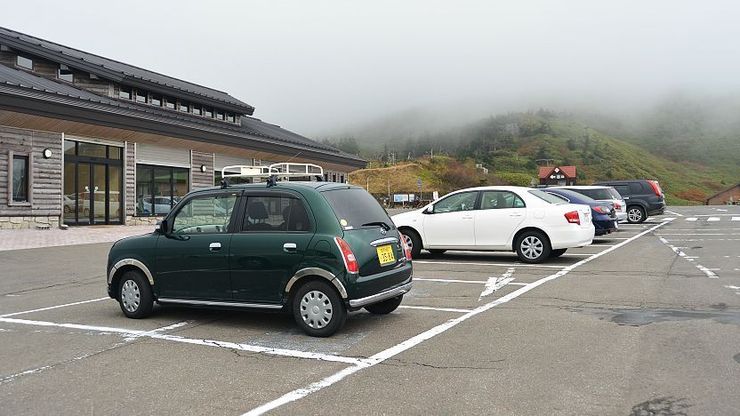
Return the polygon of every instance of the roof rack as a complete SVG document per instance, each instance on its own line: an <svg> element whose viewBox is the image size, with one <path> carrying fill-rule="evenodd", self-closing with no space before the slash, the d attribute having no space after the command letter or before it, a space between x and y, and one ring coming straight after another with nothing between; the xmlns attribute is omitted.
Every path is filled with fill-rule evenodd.
<svg viewBox="0 0 740 416"><path fill-rule="evenodd" d="M232 165L226 166L221 169L222 179L222 187L228 187L228 178L268 178L268 186L273 185L279 179L288 179L292 177L311 177L316 176L320 181L323 180L324 174L323 168L317 164L303 163L280 162L265 166L243 165Z"/></svg>

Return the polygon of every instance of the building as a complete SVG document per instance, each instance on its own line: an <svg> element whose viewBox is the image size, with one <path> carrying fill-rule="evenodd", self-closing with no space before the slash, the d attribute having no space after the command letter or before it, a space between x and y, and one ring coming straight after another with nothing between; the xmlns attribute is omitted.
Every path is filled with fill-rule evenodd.
<svg viewBox="0 0 740 416"><path fill-rule="evenodd" d="M730 204L735 205L740 204L740 184L737 184L712 196L706 199L706 205L723 205Z"/></svg>
<svg viewBox="0 0 740 416"><path fill-rule="evenodd" d="M540 185L552 185L567 186L576 185L576 166L560 166L554 167L546 166L544 167L539 167L538 178L539 176Z"/></svg>
<svg viewBox="0 0 740 416"><path fill-rule="evenodd" d="M212 186L220 181L220 168L233 164L260 165L283 161L316 163L325 168L325 180L344 182L349 171L365 167L364 160L253 117L254 107L226 93L0 27L0 228L31 228L37 226L151 223L169 211L179 198L192 189Z"/></svg>

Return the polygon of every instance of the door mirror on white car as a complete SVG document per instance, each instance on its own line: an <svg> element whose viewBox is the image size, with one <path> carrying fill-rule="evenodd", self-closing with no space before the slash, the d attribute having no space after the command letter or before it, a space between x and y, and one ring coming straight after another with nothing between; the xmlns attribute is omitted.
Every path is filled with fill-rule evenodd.
<svg viewBox="0 0 740 416"><path fill-rule="evenodd" d="M429 205L421 212L424 214L432 214L434 211L434 205Z"/></svg>

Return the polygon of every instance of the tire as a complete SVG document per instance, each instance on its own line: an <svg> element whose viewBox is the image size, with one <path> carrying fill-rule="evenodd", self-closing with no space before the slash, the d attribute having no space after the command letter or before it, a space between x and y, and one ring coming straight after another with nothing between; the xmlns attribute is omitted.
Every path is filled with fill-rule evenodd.
<svg viewBox="0 0 740 416"><path fill-rule="evenodd" d="M526 231L518 237L516 245L516 252L521 262L528 263L540 263L549 258L551 251L551 247L548 238L542 232L536 231Z"/></svg>
<svg viewBox="0 0 740 416"><path fill-rule="evenodd" d="M430 249L429 251L431 254L436 256L444 254L447 250L443 249Z"/></svg>
<svg viewBox="0 0 740 416"><path fill-rule="evenodd" d="M407 244L410 244L411 246L412 259L416 258L420 255L422 247L421 237L414 231L410 229L404 229L400 231L402 238L404 238Z"/></svg>
<svg viewBox="0 0 740 416"><path fill-rule="evenodd" d="M566 249L554 249L556 250L551 250L550 257L552 258L556 258L561 256L568 250Z"/></svg>
<svg viewBox="0 0 740 416"><path fill-rule="evenodd" d="M628 217L627 217L629 224L638 224L644 222L647 218L646 212L642 207L638 206L628 206L627 211Z"/></svg>
<svg viewBox="0 0 740 416"><path fill-rule="evenodd" d="M298 289L294 297L292 306L294 319L298 325L307 335L317 337L328 337L337 332L345 324L347 313L344 304L335 289L326 282L317 280L306 283Z"/></svg>
<svg viewBox="0 0 740 416"><path fill-rule="evenodd" d="M153 296L151 287L148 281L140 271L130 270L124 273L119 282L117 295L121 309L127 318L138 319L144 318L151 314L153 307Z"/></svg>
<svg viewBox="0 0 740 416"><path fill-rule="evenodd" d="M365 306L365 309L369 312L373 314L382 315L388 314L396 310L401 303L404 295L402 295L371 305Z"/></svg>

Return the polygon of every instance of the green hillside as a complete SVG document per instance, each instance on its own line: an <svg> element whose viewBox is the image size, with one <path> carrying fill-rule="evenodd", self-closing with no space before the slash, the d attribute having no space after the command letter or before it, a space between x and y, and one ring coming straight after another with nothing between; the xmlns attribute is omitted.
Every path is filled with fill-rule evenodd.
<svg viewBox="0 0 740 416"><path fill-rule="evenodd" d="M536 113L517 113L493 117L446 135L442 134L415 140L408 140L392 149L396 154L411 155L413 160L403 162L403 169L376 167L388 165L387 148L371 170L359 171L350 176L350 180L360 185L374 187L373 193L384 193L391 184L394 191L415 192L418 177L422 179L428 190L437 190L443 193L460 187L481 184L504 184L529 185L536 177L538 161L554 165L577 165L579 184L589 184L596 180L641 178L656 179L661 183L669 204L701 204L706 197L735 183L740 176L740 164L725 163L713 167L691 162L675 162L630 142L610 136L571 119L541 111ZM425 148L438 149L436 154L443 153L449 157L413 157ZM487 176L474 166L477 162L490 170Z"/></svg>

